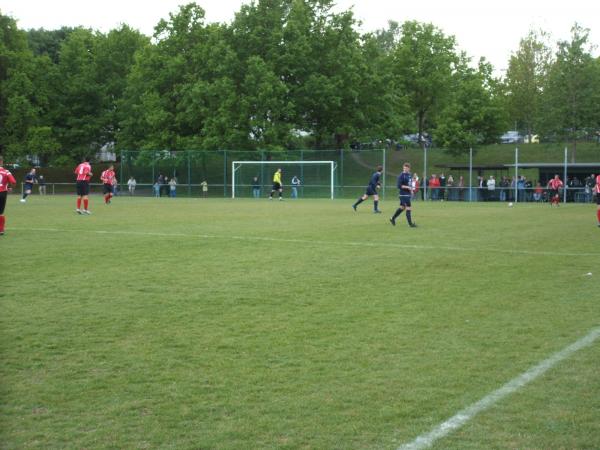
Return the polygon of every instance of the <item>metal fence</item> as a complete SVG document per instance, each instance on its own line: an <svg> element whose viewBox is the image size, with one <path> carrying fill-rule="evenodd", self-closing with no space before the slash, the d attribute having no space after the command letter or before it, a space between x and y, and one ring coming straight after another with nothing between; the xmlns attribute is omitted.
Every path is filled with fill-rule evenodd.
<svg viewBox="0 0 600 450"><path fill-rule="evenodd" d="M497 188L493 189L473 187L472 188L450 187L442 187L430 188L426 191L422 188L414 195L413 200L471 202L505 202L542 203L549 202L553 191L547 187L525 188L518 188L516 191L511 188ZM592 203L594 195L592 189L581 187L566 187L558 190L560 201L572 203Z"/></svg>
<svg viewBox="0 0 600 450"><path fill-rule="evenodd" d="M117 166L120 193L128 193L127 180L133 176L138 184L133 195L168 197L171 193L168 184L156 186L159 175L177 180L175 195L194 197L231 197L231 161L335 161L334 198L353 198L363 194L370 176L378 165L384 166L383 186L379 194L384 197L396 198L396 178L402 170L403 161L412 162L412 172L419 179L420 187L415 199L433 201L542 202L547 200L549 192L547 186L549 179L558 174L566 186L559 192L563 202L591 202L593 197L594 175L600 173L600 148L578 153L577 162L573 162L575 153L565 148L543 149L532 144L524 151L504 145L476 152L471 151L459 157L449 155L441 149L395 148L368 150L304 150L277 152L259 151L122 151ZM302 182L298 190L299 197L313 198L330 197L329 173L319 173L316 165L304 165L290 164L284 177L284 194L289 196L292 166ZM273 167L263 164L250 165L255 172L245 175L236 181L236 197L250 197L255 195L253 176L259 179L258 196L263 197L270 193ZM74 181L70 183L46 183L47 194L73 193ZM101 192L101 185L92 185L92 192ZM66 172L53 181L61 181L71 173Z"/></svg>
<svg viewBox="0 0 600 450"><path fill-rule="evenodd" d="M130 177L134 177L137 183L154 185L159 178L176 178L181 192L191 196L197 196L202 193L201 184L206 181L211 196L215 196L220 189L221 196L230 197L232 180L231 165L232 161L252 161L256 162L285 161L293 162L330 161L335 162L334 185L334 197L354 196L364 189L365 182L378 164L385 167L386 151L382 149L353 151L345 150L300 150L271 152L267 151L239 151L233 150L211 151L122 151L120 157L121 162L118 172L120 185L125 185ZM295 169L301 181L300 193L304 196L314 198L330 196L330 175L327 167L327 173L314 172L319 169L299 164ZM274 168L266 164L255 165L256 172L251 174L259 179L261 195L266 195L270 190ZM237 196L252 196L252 182L248 179L236 185ZM284 185L290 186L291 174L288 172Z"/></svg>
<svg viewBox="0 0 600 450"><path fill-rule="evenodd" d="M444 201L467 202L514 202L541 203L548 202L552 191L546 187L539 187L531 188L519 187L516 191L512 188L498 187L494 189L473 187L443 186L435 188L419 189L413 197L413 201ZM143 184L139 184L130 191L127 186L119 185L115 193L118 196L129 196L167 198L184 197L207 198L223 198L223 188L230 189L232 186L210 185L204 190L202 185L194 184L178 185L175 189L171 189L169 185ZM591 203L594 199L593 188L587 187L566 187L558 191L562 202ZM75 183L46 183L45 190L40 190L38 186L33 189L32 195L73 195L75 191ZM330 185L314 185L309 187L301 186L297 189L297 198L316 198L310 189L319 189L326 193ZM355 194L347 197L356 197L364 193L364 186L346 186L347 193L351 191ZM103 184L94 183L90 185L90 195L102 194ZM247 195L235 197L253 197L253 185L238 185L236 189L247 189ZM267 197L271 189L270 185L259 189L258 197ZM388 197L392 198L391 193L389 185L388 190ZM25 185L21 184L21 195Z"/></svg>
<svg viewBox="0 0 600 450"><path fill-rule="evenodd" d="M421 175L420 180L421 189L418 195L420 199L436 201L470 201L547 202L550 194L548 183L557 174L565 186L559 190L560 200L564 202L591 202L593 197L594 175L600 173L600 147L592 147L578 153L575 163L575 152L566 148L530 145L523 150L506 146L497 146L478 152L470 151L461 157L451 156L440 150L424 148L417 158ZM396 166L393 158L388 157L388 167Z"/></svg>

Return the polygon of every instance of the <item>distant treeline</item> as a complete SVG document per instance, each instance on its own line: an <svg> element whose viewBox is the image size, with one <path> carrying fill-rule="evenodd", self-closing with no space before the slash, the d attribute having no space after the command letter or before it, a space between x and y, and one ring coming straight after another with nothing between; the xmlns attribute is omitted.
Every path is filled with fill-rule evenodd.
<svg viewBox="0 0 600 450"><path fill-rule="evenodd" d="M83 28L63 28L59 30L19 30L16 19L0 14L0 150L8 161L19 161L35 154L43 164L69 164L104 147L118 149L264 149L275 152L288 148L344 148L363 142L401 142L407 134L427 135L425 142L458 154L497 141L502 133L515 127L523 134L538 134L542 140L575 141L595 136L600 128L600 60L592 55L587 30L574 24L570 40L551 45L543 31L530 31L514 51L505 76L498 78L487 61L474 62L457 48L456 40L431 24L410 21L402 24L390 22L387 29L361 35L352 11L333 13L331 0L260 0L242 6L231 23L206 23L204 9L189 3L158 23L151 38L125 25L106 34Z"/></svg>

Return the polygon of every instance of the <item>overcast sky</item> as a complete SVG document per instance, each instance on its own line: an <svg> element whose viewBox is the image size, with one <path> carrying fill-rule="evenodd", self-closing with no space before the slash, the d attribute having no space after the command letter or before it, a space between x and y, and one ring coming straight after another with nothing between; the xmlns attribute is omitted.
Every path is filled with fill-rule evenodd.
<svg viewBox="0 0 600 450"><path fill-rule="evenodd" d="M446 34L455 36L459 47L476 61L483 56L494 65L499 74L506 68L510 54L518 48L519 41L532 28L541 28L550 33L554 41L569 39L571 26L576 22L591 30L590 38L593 44L600 45L600 4L599 0L505 0L492 2L484 0L455 0L451 1L437 0L338 0L336 8L344 10L352 7L356 18L362 22L361 31L370 31L386 27L390 19L401 23L408 20L433 23ZM106 32L124 22L148 35L152 34L154 27L161 18L168 18L168 13L177 11L179 5L189 2L185 0L0 0L0 11L15 18L22 29L36 28L55 29L64 26L84 26ZM230 22L242 3L250 3L246 0L197 0L198 4L206 11L207 22ZM599 55L596 48L594 55Z"/></svg>

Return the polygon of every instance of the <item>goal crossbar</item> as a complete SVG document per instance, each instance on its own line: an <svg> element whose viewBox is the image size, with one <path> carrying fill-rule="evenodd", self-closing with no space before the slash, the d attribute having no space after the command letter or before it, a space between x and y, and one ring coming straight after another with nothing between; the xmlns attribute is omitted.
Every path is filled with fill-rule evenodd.
<svg viewBox="0 0 600 450"><path fill-rule="evenodd" d="M325 161L233 161L232 164L232 198L235 198L235 191L236 185L235 180L236 172L242 164L247 165L259 165L263 164L272 165L287 165L291 164L312 165L330 165L330 198L334 200L334 172L337 165L335 161L327 160Z"/></svg>

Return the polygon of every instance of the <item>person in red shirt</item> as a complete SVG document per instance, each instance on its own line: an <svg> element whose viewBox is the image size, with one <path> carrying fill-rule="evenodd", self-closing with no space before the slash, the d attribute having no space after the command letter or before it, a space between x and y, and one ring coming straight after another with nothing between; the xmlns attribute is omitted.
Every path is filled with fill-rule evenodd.
<svg viewBox="0 0 600 450"><path fill-rule="evenodd" d="M437 176L436 174L432 174L431 179L430 177L429 185L431 192L430 196L431 200L439 200L440 186L441 185L440 180Z"/></svg>
<svg viewBox="0 0 600 450"><path fill-rule="evenodd" d="M596 183L594 189L596 199L597 209L597 215L598 227L600 227L600 174L596 176L595 181Z"/></svg>
<svg viewBox="0 0 600 450"><path fill-rule="evenodd" d="M116 181L115 176L114 167L112 164L109 168L101 173L101 180L103 183L103 192L105 204L111 204L111 198L113 197L115 181Z"/></svg>
<svg viewBox="0 0 600 450"><path fill-rule="evenodd" d="M543 187L542 187L540 182L537 182L534 190L533 199L537 202L538 202L542 201L543 193Z"/></svg>
<svg viewBox="0 0 600 450"><path fill-rule="evenodd" d="M91 170L90 158L86 157L82 163L77 166L74 172L76 174L77 192L77 207L76 212L79 214L92 214L88 209L89 202L88 197L90 188L89 187L89 182L93 174ZM82 211L81 207L82 199L83 201L84 208Z"/></svg>
<svg viewBox="0 0 600 450"><path fill-rule="evenodd" d="M555 204L558 208L560 199L559 194L559 189L563 188L563 183L560 179L558 174L556 174L553 179L550 180L548 184L550 191L550 207Z"/></svg>
<svg viewBox="0 0 600 450"><path fill-rule="evenodd" d="M0 235L4 235L5 227L5 218L4 213L7 197L8 192L11 184L16 186L16 181L13 175L7 170L3 168L3 159L0 154Z"/></svg>

